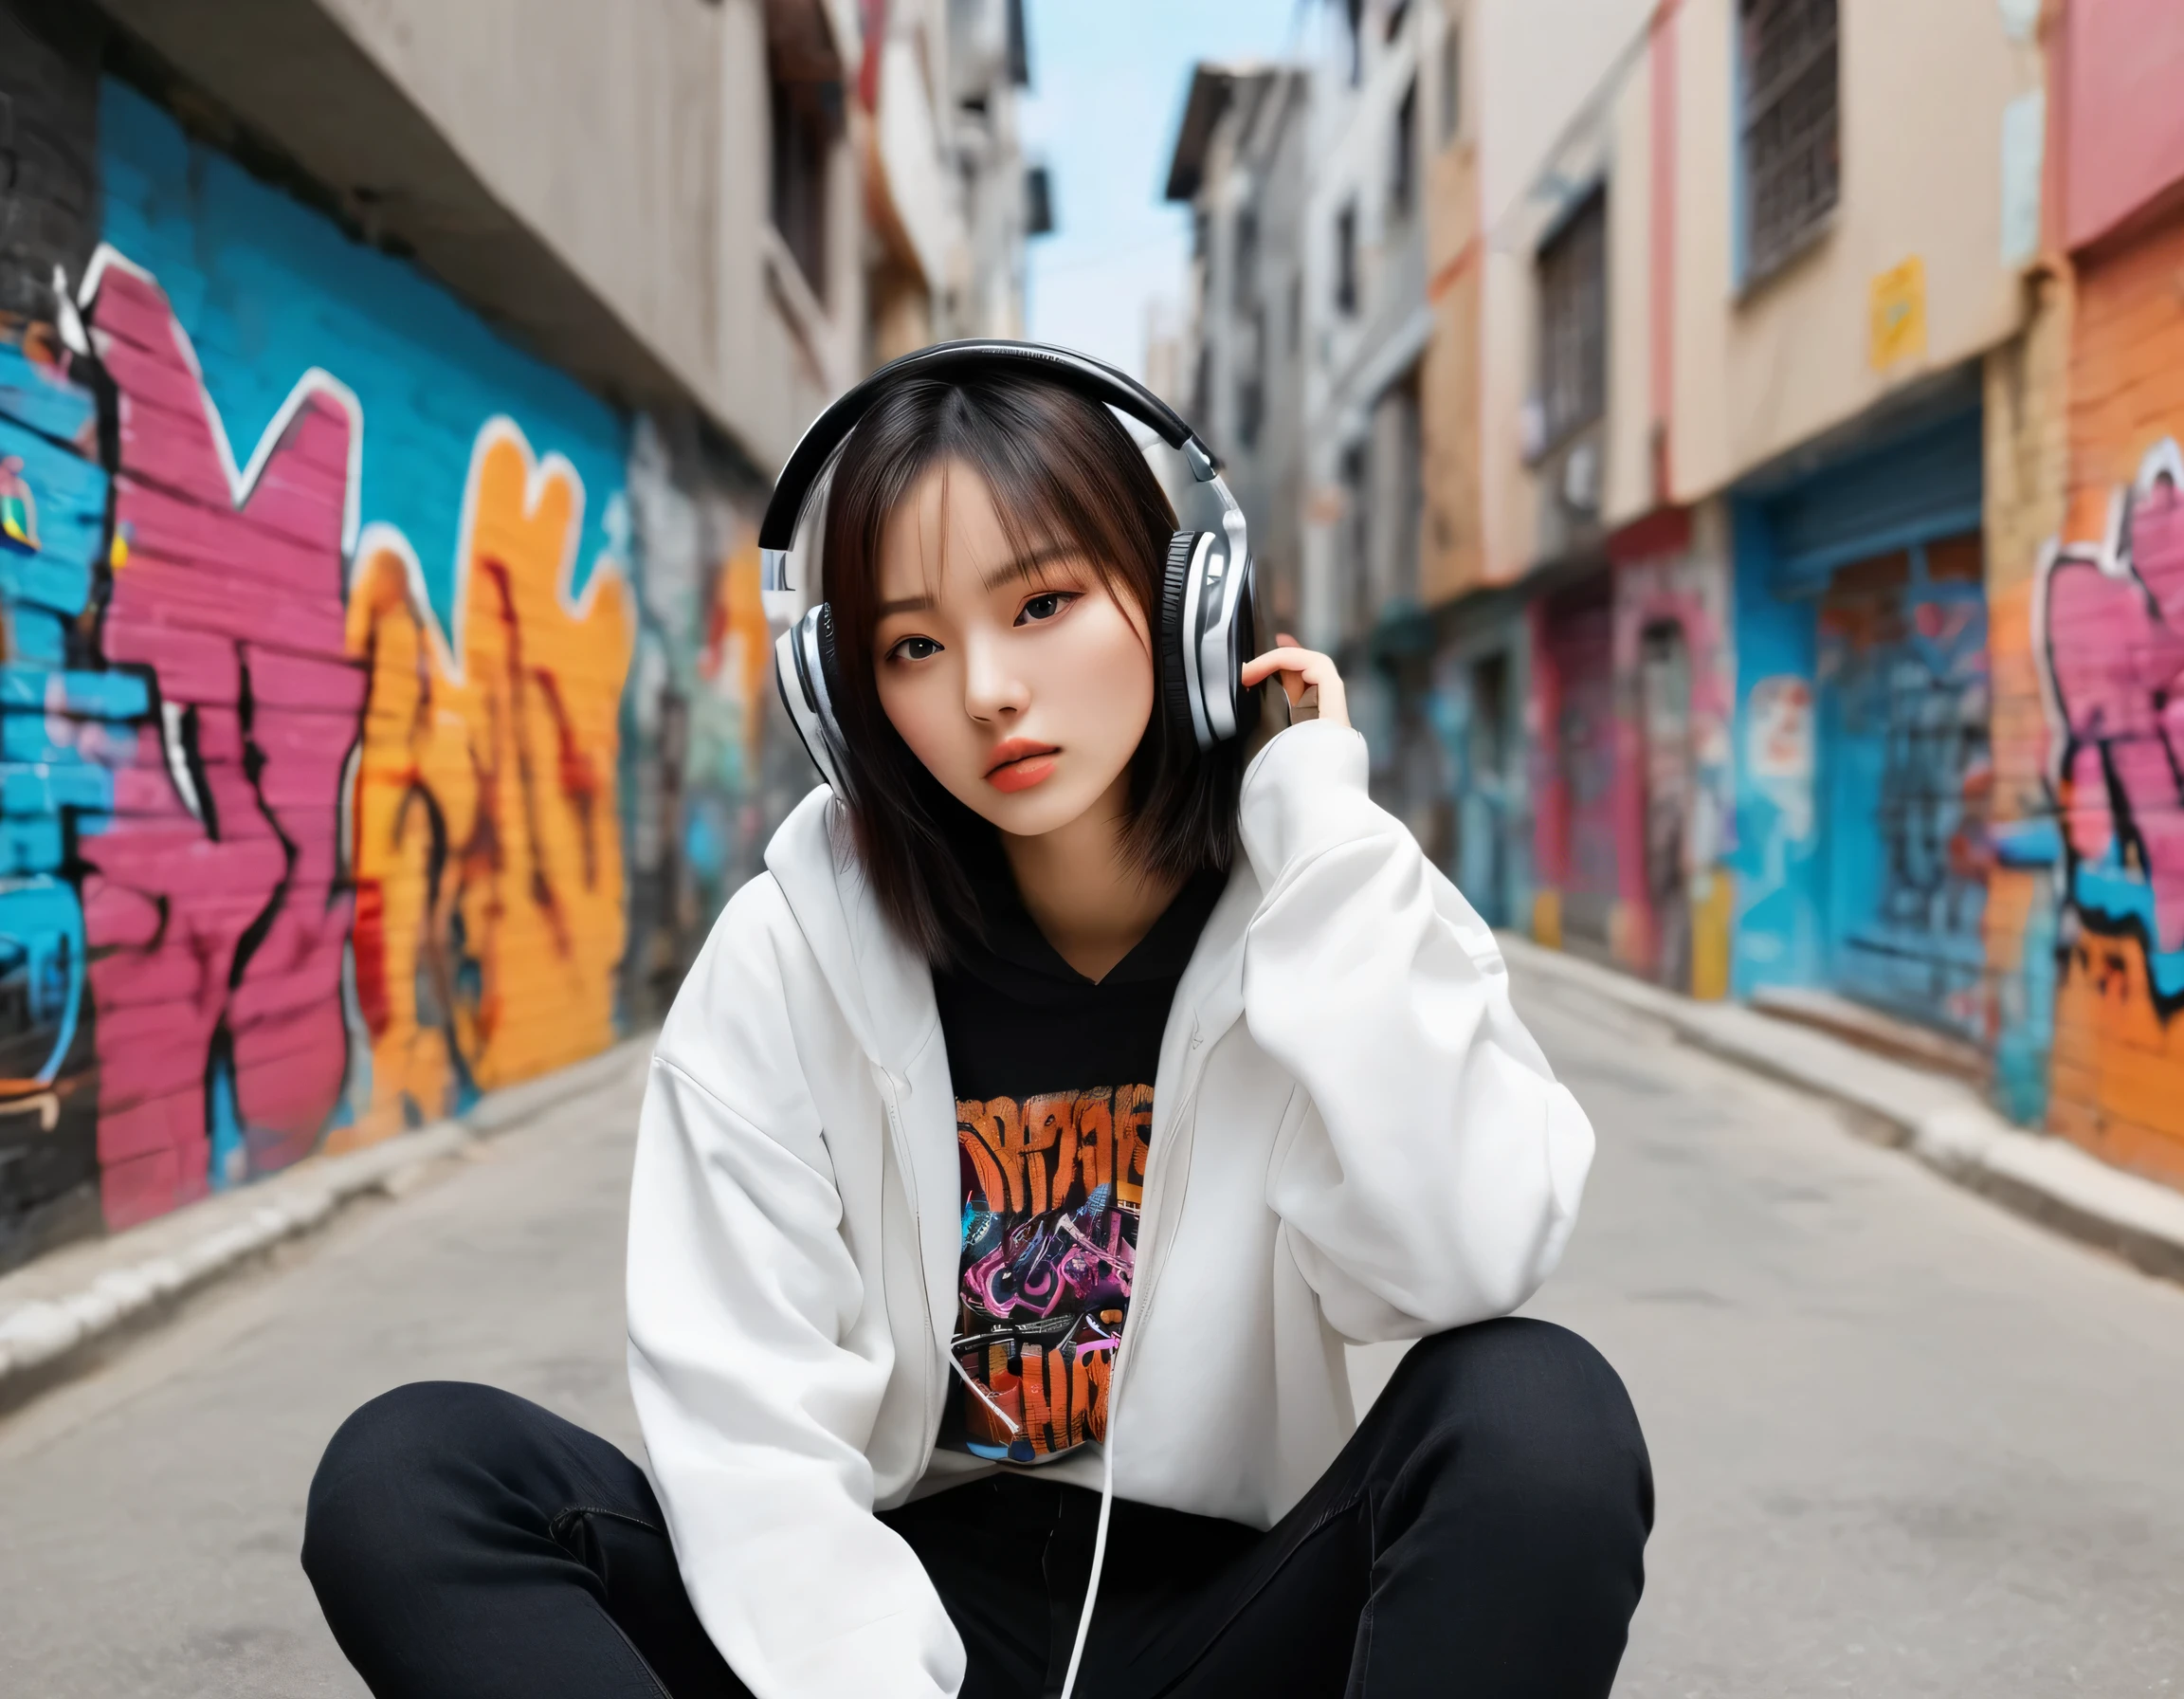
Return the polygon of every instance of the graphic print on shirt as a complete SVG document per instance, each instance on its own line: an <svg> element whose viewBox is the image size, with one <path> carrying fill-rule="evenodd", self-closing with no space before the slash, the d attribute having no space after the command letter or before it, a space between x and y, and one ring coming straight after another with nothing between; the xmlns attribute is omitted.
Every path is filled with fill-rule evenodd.
<svg viewBox="0 0 2184 1699"><path fill-rule="evenodd" d="M1042 1462L1105 1436L1108 1383L1132 1288L1153 1097L1148 1084L956 1103L964 1206L958 1310L953 1351L961 1380L964 1446L977 1456L1019 1463Z"/></svg>

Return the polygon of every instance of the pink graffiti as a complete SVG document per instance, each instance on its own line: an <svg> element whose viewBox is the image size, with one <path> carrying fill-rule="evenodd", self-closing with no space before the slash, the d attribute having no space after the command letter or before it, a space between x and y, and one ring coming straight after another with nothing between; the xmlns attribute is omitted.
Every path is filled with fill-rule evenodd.
<svg viewBox="0 0 2184 1699"><path fill-rule="evenodd" d="M120 440L115 489L118 552L101 639L110 665L143 669L155 683L153 717L117 775L113 824L83 842L85 914L101 1077L98 1145L110 1226L159 1214L207 1189L211 1087L227 1050L247 1173L278 1167L309 1150L338 1097L347 1061L339 977L353 899L337 886L340 781L365 695L364 675L345 656L341 565L357 434L354 405L331 379L300 382L247 472L237 472L164 292L150 279L118 266L102 275L94 309L98 352L118 391Z"/></svg>
<svg viewBox="0 0 2184 1699"><path fill-rule="evenodd" d="M2135 488L2120 496L2106 546L2062 555L2048 572L2045 594L2046 658L2064 733L2059 775L2066 786L2065 828L2077 857L2095 862L2114 851L2138 856L2154 897L2157 949L2184 947L2184 457L2171 441L2150 455Z"/></svg>

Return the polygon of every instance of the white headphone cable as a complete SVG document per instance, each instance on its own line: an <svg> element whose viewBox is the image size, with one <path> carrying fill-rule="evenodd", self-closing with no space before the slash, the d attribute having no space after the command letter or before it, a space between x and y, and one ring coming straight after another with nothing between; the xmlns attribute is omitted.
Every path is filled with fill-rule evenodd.
<svg viewBox="0 0 2184 1699"><path fill-rule="evenodd" d="M1114 1442L1118 1426L1116 1410L1111 1400L1109 1430L1102 1445L1103 1481L1088 1588L1060 1699L1071 1699L1086 1643L1101 1578L1114 1489Z"/></svg>

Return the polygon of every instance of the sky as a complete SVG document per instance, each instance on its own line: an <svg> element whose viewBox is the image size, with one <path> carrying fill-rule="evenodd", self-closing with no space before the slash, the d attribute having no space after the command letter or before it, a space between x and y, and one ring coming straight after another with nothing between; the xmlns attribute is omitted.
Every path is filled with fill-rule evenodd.
<svg viewBox="0 0 2184 1699"><path fill-rule="evenodd" d="M1141 376L1147 305L1156 299L1180 300L1189 250L1188 211L1160 198L1192 65L1202 59L1280 58L1301 49L1306 13L1319 0L1028 0L1026 10L1032 82L1020 114L1027 156L1051 169L1057 231L1029 245L1027 329L1032 338L1078 348Z"/></svg>

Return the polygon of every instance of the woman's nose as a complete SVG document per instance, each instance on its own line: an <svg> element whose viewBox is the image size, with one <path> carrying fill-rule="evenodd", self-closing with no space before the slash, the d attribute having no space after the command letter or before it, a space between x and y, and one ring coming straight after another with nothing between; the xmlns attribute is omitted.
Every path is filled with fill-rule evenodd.
<svg viewBox="0 0 2184 1699"><path fill-rule="evenodd" d="M983 722L996 720L1021 712L1028 703L1029 688L1019 668L1010 664L1006 645L990 639L974 637L965 645L966 670L965 677L966 709L972 719Z"/></svg>

